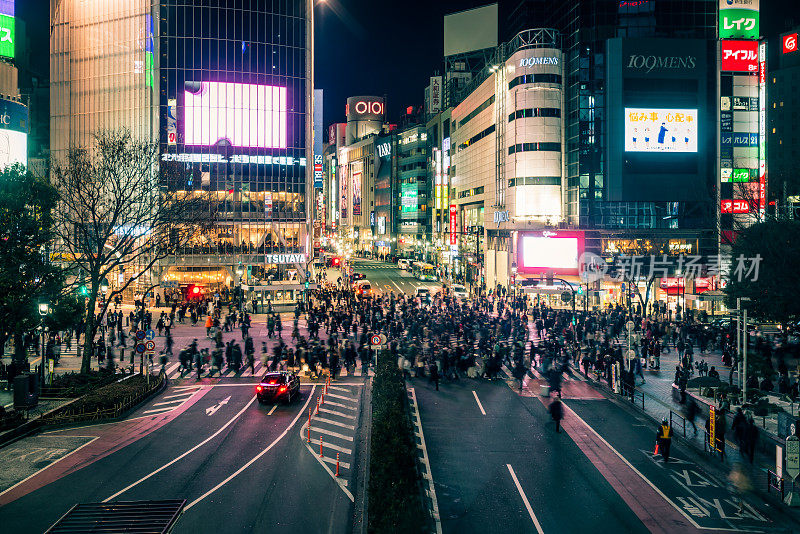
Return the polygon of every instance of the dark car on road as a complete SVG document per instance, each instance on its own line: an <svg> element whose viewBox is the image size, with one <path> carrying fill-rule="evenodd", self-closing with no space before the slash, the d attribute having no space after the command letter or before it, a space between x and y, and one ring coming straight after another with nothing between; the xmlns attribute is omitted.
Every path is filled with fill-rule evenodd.
<svg viewBox="0 0 800 534"><path fill-rule="evenodd" d="M366 278L366 275L362 273L357 272L353 272L351 276L351 278L354 282L355 281L361 280Z"/></svg>
<svg viewBox="0 0 800 534"><path fill-rule="evenodd" d="M300 380L295 374L288 372L268 372L262 378L260 382L256 387L256 395L260 403L275 403L280 401L288 403L300 396Z"/></svg>

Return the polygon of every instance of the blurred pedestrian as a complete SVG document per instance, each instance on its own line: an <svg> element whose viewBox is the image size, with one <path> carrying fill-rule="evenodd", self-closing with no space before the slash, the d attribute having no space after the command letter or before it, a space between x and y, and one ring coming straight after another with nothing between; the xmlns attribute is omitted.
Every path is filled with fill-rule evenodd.
<svg viewBox="0 0 800 534"><path fill-rule="evenodd" d="M559 398L554 398L550 404L548 408L551 417L555 424L556 432L560 433L561 420L563 419L563 406Z"/></svg>
<svg viewBox="0 0 800 534"><path fill-rule="evenodd" d="M669 461L671 445L671 441L673 436L673 430L671 427L667 418L663 418L661 424L657 430L656 441L658 453L662 456L664 463L668 463Z"/></svg>

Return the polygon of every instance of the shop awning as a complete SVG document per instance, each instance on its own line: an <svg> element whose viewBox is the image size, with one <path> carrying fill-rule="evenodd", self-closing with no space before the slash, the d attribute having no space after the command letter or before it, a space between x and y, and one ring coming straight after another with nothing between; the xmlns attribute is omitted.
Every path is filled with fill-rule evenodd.
<svg viewBox="0 0 800 534"><path fill-rule="evenodd" d="M719 290L712 290L697 294L693 294L689 293L685 294L686 301L687 300L706 301L721 302L725 300L725 293Z"/></svg>

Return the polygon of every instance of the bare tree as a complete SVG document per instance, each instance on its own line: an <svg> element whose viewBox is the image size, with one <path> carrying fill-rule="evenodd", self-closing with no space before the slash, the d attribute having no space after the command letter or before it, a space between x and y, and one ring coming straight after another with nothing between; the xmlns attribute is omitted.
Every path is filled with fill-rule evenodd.
<svg viewBox="0 0 800 534"><path fill-rule="evenodd" d="M81 372L89 372L94 339L98 326L96 318L98 313L102 317L115 297L146 277L157 263L182 246L194 235L210 227L215 219L207 194L197 191L186 191L174 186L174 179L159 171L158 144L134 140L128 131L103 131L96 136L94 146L71 148L63 161L54 161L52 167L52 182L60 194L60 203L57 216L56 231L63 258L73 273L83 271L89 296L85 310L85 338ZM111 291L97 309L97 300L103 281L119 273L124 267L126 275L119 285Z"/></svg>

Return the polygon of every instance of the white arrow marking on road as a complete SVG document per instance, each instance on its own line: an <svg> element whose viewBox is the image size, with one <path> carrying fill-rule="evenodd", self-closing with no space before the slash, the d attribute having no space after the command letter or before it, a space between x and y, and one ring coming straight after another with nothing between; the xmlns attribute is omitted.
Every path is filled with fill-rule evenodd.
<svg viewBox="0 0 800 534"><path fill-rule="evenodd" d="M224 399L217 404L206 409L206 413L209 417L210 416L217 412L223 405L227 404L231 397L232 396L228 396L228 397Z"/></svg>

